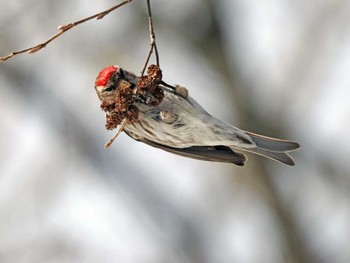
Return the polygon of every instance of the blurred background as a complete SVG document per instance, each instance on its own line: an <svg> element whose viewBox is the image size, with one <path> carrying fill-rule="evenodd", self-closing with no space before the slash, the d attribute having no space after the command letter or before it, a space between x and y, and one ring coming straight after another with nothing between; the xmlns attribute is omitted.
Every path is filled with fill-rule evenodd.
<svg viewBox="0 0 350 263"><path fill-rule="evenodd" d="M302 149L292 154L297 163L293 168L258 156L248 155L249 160L243 168L230 164L204 162L179 157L134 141L124 134L120 135L109 150L102 146L115 134L104 129L105 118L94 90L94 81L99 71L106 66L115 64L136 73L141 72L149 47L148 21L145 1L135 0L99 21L92 21L71 30L36 54L19 56L0 64L0 262L126 262L346 262L350 262L350 139L350 103L350 1L337 0L295 1L279 0L202 0L152 1L154 23L164 80L169 83L186 85L192 95L211 114L242 129L266 135L301 142ZM0 14L0 56L37 44L55 33L58 26L96 13L114 5L116 1L106 1L2 0Z"/></svg>

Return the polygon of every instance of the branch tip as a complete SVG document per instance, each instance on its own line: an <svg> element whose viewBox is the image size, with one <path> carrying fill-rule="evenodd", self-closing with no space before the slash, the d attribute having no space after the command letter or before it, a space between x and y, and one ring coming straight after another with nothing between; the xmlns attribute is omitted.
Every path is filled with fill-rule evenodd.
<svg viewBox="0 0 350 263"><path fill-rule="evenodd" d="M126 0L104 11L77 21L71 23L65 24L58 26L58 30L60 31L45 41L37 45L24 49L16 51L13 52L6 56L0 57L0 62L3 62L15 56L25 53L31 54L36 52L47 46L50 42L57 38L70 29L78 25L86 22L95 18L97 19L101 19L105 16L109 14L111 12L128 3L132 1L133 0Z"/></svg>

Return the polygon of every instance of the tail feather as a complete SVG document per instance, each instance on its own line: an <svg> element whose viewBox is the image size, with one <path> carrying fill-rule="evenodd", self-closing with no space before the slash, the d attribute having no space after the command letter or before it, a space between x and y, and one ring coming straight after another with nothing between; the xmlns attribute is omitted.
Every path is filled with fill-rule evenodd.
<svg viewBox="0 0 350 263"><path fill-rule="evenodd" d="M273 160L278 161L285 164L292 166L296 165L295 164L294 161L290 155L288 153L284 152L273 152L269 151L259 148L244 148L232 146L229 146L234 149L236 149L234 148L244 151L249 152L266 157Z"/></svg>
<svg viewBox="0 0 350 263"><path fill-rule="evenodd" d="M252 149L243 149L245 150L262 156L278 161L284 163L288 165L293 166L295 165L294 161L287 152L273 152L267 151L263 149L259 148L254 148Z"/></svg>
<svg viewBox="0 0 350 263"><path fill-rule="evenodd" d="M282 152L280 153L286 152L293 151L301 147L300 146L297 142L295 142L284 140L277 139L252 133L250 132L245 132L246 134L250 136L253 141L257 146L257 147L270 152Z"/></svg>
<svg viewBox="0 0 350 263"><path fill-rule="evenodd" d="M290 141L278 139L260 135L245 131L245 134L249 136L252 142L257 146L253 148L245 147L230 146L233 148L237 148L241 150L249 152L263 156L292 166L295 165L294 161L288 153L288 152L296 150L301 147L298 143Z"/></svg>

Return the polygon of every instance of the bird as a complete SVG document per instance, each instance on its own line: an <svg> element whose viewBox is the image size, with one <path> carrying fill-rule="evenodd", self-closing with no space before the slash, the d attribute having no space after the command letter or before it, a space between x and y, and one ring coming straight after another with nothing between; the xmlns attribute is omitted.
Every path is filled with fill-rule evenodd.
<svg viewBox="0 0 350 263"><path fill-rule="evenodd" d="M206 161L230 163L243 166L247 160L246 155L240 151L256 154L292 166L296 164L289 153L300 148L300 144L293 141L279 139L261 135L237 128L211 115L195 100L189 94L188 89L180 85L172 86L161 80L155 81L153 88L158 90L158 103L152 95L138 92L138 88L141 78L135 74L113 64L100 71L95 82L95 90L100 101L107 111L123 103L115 104L118 96L123 98L127 109L133 109L133 115L137 116L131 121L125 121L123 131L133 139L180 156ZM128 96L121 95L121 90L127 90L132 99L124 99ZM124 119L129 114L124 110L122 115Z"/></svg>

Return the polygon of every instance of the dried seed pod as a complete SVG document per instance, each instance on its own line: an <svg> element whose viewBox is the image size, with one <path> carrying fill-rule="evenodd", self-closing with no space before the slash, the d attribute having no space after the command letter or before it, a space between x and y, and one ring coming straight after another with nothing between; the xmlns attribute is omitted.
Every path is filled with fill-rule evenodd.
<svg viewBox="0 0 350 263"><path fill-rule="evenodd" d="M148 67L148 71L147 72L148 78L152 83L159 84L162 80L162 72L159 66L153 64Z"/></svg>
<svg viewBox="0 0 350 263"><path fill-rule="evenodd" d="M127 106L134 103L134 95L133 91L132 86L131 84L125 81L121 81L119 84L116 99L116 104L123 105L127 108Z"/></svg>
<svg viewBox="0 0 350 263"><path fill-rule="evenodd" d="M148 95L151 83L150 84L149 80L147 76L143 76L139 77L136 89L136 94L141 95L145 97L149 96Z"/></svg>
<svg viewBox="0 0 350 263"><path fill-rule="evenodd" d="M129 123L136 123L138 121L139 115L139 109L134 105L130 105L126 114L126 118Z"/></svg>
<svg viewBox="0 0 350 263"><path fill-rule="evenodd" d="M158 85L162 79L162 73L159 67L155 65L150 65L148 69L147 76L142 76L138 78L138 80L135 90L131 83L124 79L119 80L116 84L116 91L113 96L110 96L101 103L101 109L106 112L106 128L109 130L115 129L119 125L125 120L129 123L134 123L138 121L139 117L139 110L135 104L135 99L138 97L142 98L142 102L152 106L158 106L164 98L164 93L161 87Z"/></svg>
<svg viewBox="0 0 350 263"><path fill-rule="evenodd" d="M107 112L108 112L114 109L115 108L114 104L110 104L102 103L100 106L102 110L102 111Z"/></svg>
<svg viewBox="0 0 350 263"><path fill-rule="evenodd" d="M115 129L119 125L120 125L123 120L125 119L126 113L127 112L119 112L113 111L111 112L106 114L106 129L111 130Z"/></svg>
<svg viewBox="0 0 350 263"><path fill-rule="evenodd" d="M164 97L164 91L159 87L157 87L154 91L152 95L153 97L153 101L151 103L152 106L158 106L162 101Z"/></svg>

